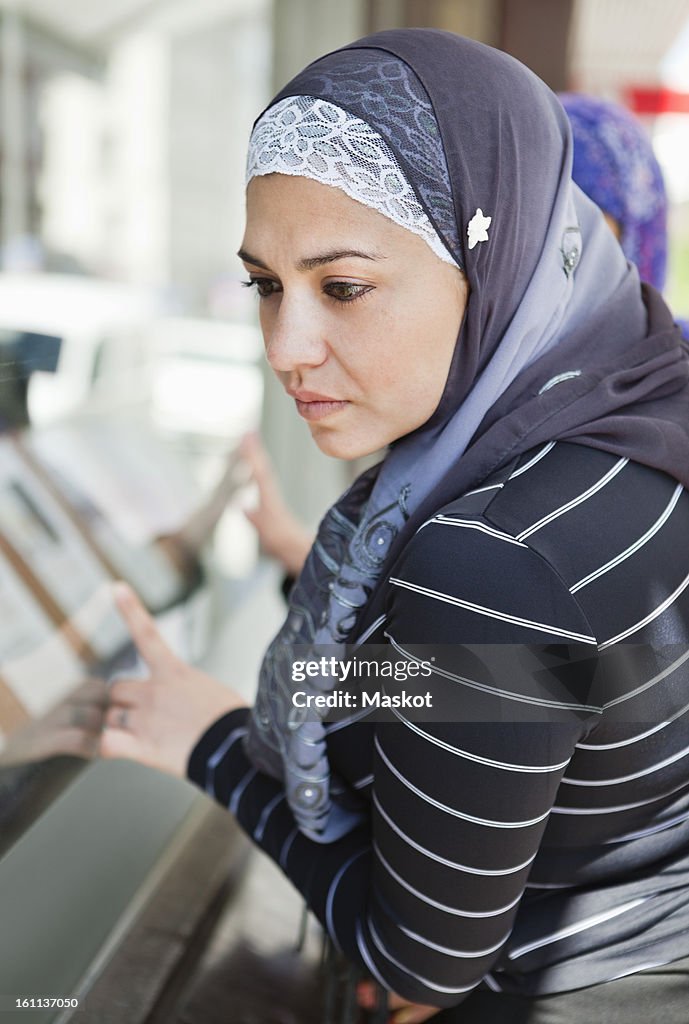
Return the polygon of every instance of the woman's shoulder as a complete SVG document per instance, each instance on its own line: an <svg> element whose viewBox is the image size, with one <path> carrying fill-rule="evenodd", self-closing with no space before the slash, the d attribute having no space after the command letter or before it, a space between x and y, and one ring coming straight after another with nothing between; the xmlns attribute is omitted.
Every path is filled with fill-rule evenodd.
<svg viewBox="0 0 689 1024"><path fill-rule="evenodd" d="M593 557L612 543L632 543L657 522L662 527L676 507L675 524L689 515L689 497L678 482L666 474L623 457L583 445L564 442L549 442L524 454L510 467L440 509L422 528L451 521L463 525L492 530L516 542L525 544L560 565L568 553L586 547ZM424 544L433 536L428 530Z"/></svg>
<svg viewBox="0 0 689 1024"><path fill-rule="evenodd" d="M389 580L393 591L405 590L427 599L468 612L476 642L495 637L497 620L510 625L500 629L513 640L518 634L526 643L537 640L533 629L517 625L517 620L554 627L552 633L592 642L608 630L607 607L612 601L626 622L629 587L636 581L653 580L650 590L673 592L689 574L689 496L675 480L660 472L606 452L576 444L552 442L525 454L505 471L439 509L414 535ZM400 596L393 592L390 599L399 605Z"/></svg>

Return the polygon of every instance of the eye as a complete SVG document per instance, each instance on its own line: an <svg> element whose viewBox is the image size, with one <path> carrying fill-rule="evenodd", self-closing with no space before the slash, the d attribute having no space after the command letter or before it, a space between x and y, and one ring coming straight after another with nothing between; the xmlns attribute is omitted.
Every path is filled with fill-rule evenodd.
<svg viewBox="0 0 689 1024"><path fill-rule="evenodd" d="M260 298L266 298L282 290L277 281L267 278L254 277L241 283L245 286L249 288L255 287Z"/></svg>
<svg viewBox="0 0 689 1024"><path fill-rule="evenodd" d="M364 297L369 292L373 289L372 285L355 284L351 282L342 281L340 282L330 282L325 285L323 290L330 297L339 302L348 303Z"/></svg>

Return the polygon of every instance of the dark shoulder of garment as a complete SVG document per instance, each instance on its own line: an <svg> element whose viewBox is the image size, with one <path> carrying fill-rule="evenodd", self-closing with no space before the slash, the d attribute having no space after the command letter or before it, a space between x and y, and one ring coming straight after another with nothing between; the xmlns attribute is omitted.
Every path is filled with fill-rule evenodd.
<svg viewBox="0 0 689 1024"><path fill-rule="evenodd" d="M255 772L243 753L239 718L216 724L197 745L191 777L232 810L257 843L284 868L346 955L383 983L413 1001L454 1006L480 982L525 995L581 987L689 953L689 753L687 651L689 639L689 498L677 483L661 473L592 449L558 442L528 453L499 475L439 511L415 534L389 578L386 617L370 639L407 663L433 657L432 678L411 680L407 688L430 689L438 703L429 717L398 708L387 719L359 713L328 728L328 756L340 783L369 801L370 821L339 842L320 848L297 831L279 783Z"/></svg>

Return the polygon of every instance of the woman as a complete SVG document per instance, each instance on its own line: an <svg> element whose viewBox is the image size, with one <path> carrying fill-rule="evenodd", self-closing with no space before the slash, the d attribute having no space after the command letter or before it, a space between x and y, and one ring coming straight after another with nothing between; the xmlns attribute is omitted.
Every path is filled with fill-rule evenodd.
<svg viewBox="0 0 689 1024"><path fill-rule="evenodd" d="M661 291L665 284L667 261L667 199L661 170L648 137L639 123L630 112L610 101L575 93L563 93L559 97L569 118L574 142L573 179L585 193L603 210L627 257L637 265L641 278Z"/></svg>
<svg viewBox="0 0 689 1024"><path fill-rule="evenodd" d="M576 93L563 93L558 96L569 118L574 142L573 180L603 211L607 221L619 241L626 255L638 268L641 279L661 291L665 288L668 251L667 220L667 195L661 169L648 136L639 122L628 110L608 100ZM689 337L689 323L678 321L685 337Z"/></svg>
<svg viewBox="0 0 689 1024"><path fill-rule="evenodd" d="M246 231L240 254L257 292L267 358L324 453L351 459L389 446L383 464L364 474L326 515L290 599L286 621L266 655L253 711L237 695L171 656L134 596L123 590L119 604L151 672L148 681L116 681L101 750L188 776L223 804L292 879L343 953L389 991L398 1019L452 1021L589 1021L594 1000L599 1020L646 1020L645 992L667 1021L685 1020L689 945L689 723L685 693L689 618L689 421L689 361L661 297L640 284L598 211L571 182L571 139L563 108L536 77L505 54L442 32L411 30L379 33L316 61L286 86L255 124L249 148ZM416 696L430 692L434 709L416 719L403 707L383 718L359 709L333 723L300 705L344 692L332 671L308 678L303 662L324 652L338 664L363 665L368 653L416 668L404 686ZM358 676L348 692L360 697L372 687Z"/></svg>

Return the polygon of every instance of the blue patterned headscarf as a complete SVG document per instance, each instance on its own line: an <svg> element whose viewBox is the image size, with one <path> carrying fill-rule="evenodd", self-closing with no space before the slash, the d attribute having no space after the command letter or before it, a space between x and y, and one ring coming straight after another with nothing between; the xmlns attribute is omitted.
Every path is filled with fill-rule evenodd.
<svg viewBox="0 0 689 1024"><path fill-rule="evenodd" d="M582 94L564 93L559 96L570 121L574 141L573 180L598 206L617 221L621 230L620 242L627 258L637 266L641 278L661 291L665 283L667 260L667 198L661 170L652 148L650 140L643 127L631 113L616 103Z"/></svg>

